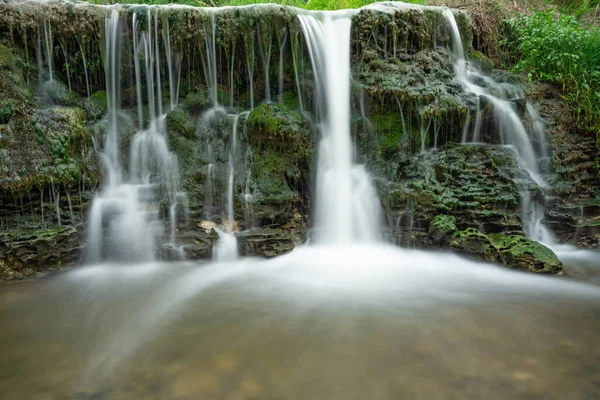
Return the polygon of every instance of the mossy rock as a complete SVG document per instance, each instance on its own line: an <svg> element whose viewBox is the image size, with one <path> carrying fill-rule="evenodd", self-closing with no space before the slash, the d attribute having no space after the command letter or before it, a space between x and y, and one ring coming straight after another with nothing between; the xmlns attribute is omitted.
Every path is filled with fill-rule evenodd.
<svg viewBox="0 0 600 400"><path fill-rule="evenodd" d="M297 111L288 109L285 106L274 103L261 105L253 110L248 117L249 140L252 144L286 153L291 156L297 156L302 157L310 150L311 132L310 122Z"/></svg>
<svg viewBox="0 0 600 400"><path fill-rule="evenodd" d="M188 112L193 114L198 115L211 107L211 103L207 96L207 92L203 91L201 92L193 92L188 94L185 99L182 103L182 105Z"/></svg>
<svg viewBox="0 0 600 400"><path fill-rule="evenodd" d="M0 43L0 69L4 69L14 71L17 67L16 63L16 59L13 54L10 48Z"/></svg>
<svg viewBox="0 0 600 400"><path fill-rule="evenodd" d="M254 229L242 232L236 234L239 249L242 255L247 256L257 256L269 258L288 253L294 249L295 245L292 231L279 228L262 228L258 229Z"/></svg>
<svg viewBox="0 0 600 400"><path fill-rule="evenodd" d="M294 195L287 183L285 179L286 169L294 167L286 165L285 160L276 152L270 150L266 150L255 153L255 158L252 167L257 177L257 187L259 191L270 198L276 199L287 200L291 199Z"/></svg>
<svg viewBox="0 0 600 400"><path fill-rule="evenodd" d="M434 219L430 222L429 229L429 233L434 243L439 244L445 244L449 241L452 234L457 231L456 223L456 219L454 216L446 215L436 215Z"/></svg>
<svg viewBox="0 0 600 400"><path fill-rule="evenodd" d="M0 124L8 124L11 120L14 114L15 109L15 105L13 101L9 99L0 99Z"/></svg>
<svg viewBox="0 0 600 400"><path fill-rule="evenodd" d="M43 230L31 230L0 233L0 279L19 279L25 276L30 276L42 271L59 269L77 264L81 261L83 237L83 226L79 225L75 227L59 227Z"/></svg>
<svg viewBox="0 0 600 400"><path fill-rule="evenodd" d="M537 242L520 235L514 235L497 234L489 236L499 252L502 258L503 264L513 268L523 269L531 272L556 274L562 270L562 264L552 250L545 246Z"/></svg>
<svg viewBox="0 0 600 400"><path fill-rule="evenodd" d="M44 89L49 98L54 102L59 105L66 106L72 106L76 104L77 100L77 95L72 91L63 83L55 79L55 80L46 82L44 85Z"/></svg>
<svg viewBox="0 0 600 400"><path fill-rule="evenodd" d="M179 135L190 139L194 137L196 129L196 125L193 117L183 110L178 108L176 108L168 113L166 117L166 123L168 132L173 135Z"/></svg>
<svg viewBox="0 0 600 400"><path fill-rule="evenodd" d="M450 241L450 247L461 253L464 253L483 261L499 263L502 260L501 255L489 237L478 230L474 228L468 228L464 230L455 232Z"/></svg>
<svg viewBox="0 0 600 400"><path fill-rule="evenodd" d="M90 101L104 113L106 113L108 109L108 102L107 95L105 91L95 91L90 97Z"/></svg>
<svg viewBox="0 0 600 400"><path fill-rule="evenodd" d="M487 74L491 73L494 67L493 63L486 55L479 51L473 51L469 53L469 59L477 65L481 71Z"/></svg>

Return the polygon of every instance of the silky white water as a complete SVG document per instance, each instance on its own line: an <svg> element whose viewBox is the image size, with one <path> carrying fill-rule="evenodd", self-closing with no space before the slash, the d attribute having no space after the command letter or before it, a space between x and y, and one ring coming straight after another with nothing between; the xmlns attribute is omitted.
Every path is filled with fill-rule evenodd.
<svg viewBox="0 0 600 400"><path fill-rule="evenodd" d="M468 135L470 124L468 119L464 128L463 139L464 143L480 141L482 112L481 107L482 99L486 100L492 105L495 121L502 143L514 146L520 164L527 172L533 181L542 188L546 188L547 184L540 171L538 163L538 156L535 151L529 134L523 122L517 113L511 101L515 95L523 98L522 91L514 86L502 87L491 78L483 74L466 60L458 27L452 10L444 10L443 15L450 27L452 51L456 59L454 69L456 78L463 86L466 91L477 96L477 113L470 141ZM555 244L556 240L550 230L543 224L544 212L544 206L532 198L528 189L524 187L520 192L523 224L525 233L529 238L548 245ZM532 132L539 137L546 136L538 116L529 104L528 112L532 121ZM488 89L476 83L482 81L494 88L500 88L497 92L501 97L496 96ZM545 145L545 140L541 140L540 157L548 157L548 151Z"/></svg>
<svg viewBox="0 0 600 400"><path fill-rule="evenodd" d="M373 242L378 240L380 224L379 201L369 175L363 167L354 163L352 158L353 148L350 133L350 34L352 10L338 12L302 14L298 15L308 48L316 81L315 89L317 114L320 118L321 136L319 143L316 185L316 215L315 219L318 241L323 243Z"/></svg>
<svg viewBox="0 0 600 400"><path fill-rule="evenodd" d="M119 91L120 15L113 11L106 22L105 49L109 101L108 132L97 145L103 164L104 184L90 208L88 242L90 261L120 260L89 265L38 280L0 287L0 397L15 400L48 399L329 399L333 400L396 399L588 399L596 397L600 383L600 292L597 287L568 280L521 273L447 253L406 250L379 242L380 203L368 171L356 161L350 133L350 36L353 11L306 13L298 15L304 42L290 32L289 41L294 60L295 84L304 83L300 48L306 44L316 83L311 103L299 93L300 107L313 105L319 136L315 200L316 243L273 259L239 258L235 234L235 199L242 186L248 215L253 212L248 153L240 155L246 116L242 110L226 111L219 104L214 10L206 27L207 44L201 45L211 106L199 123L209 125L221 116L231 124L230 142L220 143L208 135L199 141L206 154L206 200L202 218L220 217L222 230L211 262L152 262L158 242L166 240L159 203L171 212L169 239L174 245L177 221L185 196L179 187L178 161L168 149L161 90L169 89L170 110L178 99L178 61L156 24L158 15L148 10L146 30L133 22L133 74L136 84L138 128L130 141L130 153L124 155ZM504 135L518 134L511 143L519 148L520 132L512 132L515 122L503 99L496 100L500 119L507 120ZM169 85L161 85L159 58L167 56ZM252 56L242 61L252 81L256 61ZM261 101L252 91L244 107L252 108ZM218 145L227 148L221 155L225 168L218 170ZM266 65L271 49L261 49ZM519 154L526 166L528 151ZM142 102L143 81L148 90ZM380 4L373 8L400 7Z"/></svg>
<svg viewBox="0 0 600 400"><path fill-rule="evenodd" d="M154 260L157 244L164 232L164 227L159 214L159 202L168 200L171 225L170 242L174 241L174 232L178 210L187 207L186 195L181 191L177 158L168 148L162 102L161 86L159 33L157 24L158 12L153 14L149 8L146 15L146 29L142 30L138 24L136 13L132 15L134 60L138 118L138 129L130 141L130 154L123 157L122 147L125 139L121 133L127 126L126 119L121 110L121 74L122 28L119 11L114 8L106 19L104 38L104 55L108 109L106 134L102 146L97 149L104 177L102 188L95 197L90 208L88 219L86 259L92 264L106 259L115 260L126 260L134 262ZM170 91L176 93L178 89L178 75L170 48L167 45ZM142 73L146 76L148 107L148 125L144 126L142 87ZM123 163L129 164L126 173ZM172 101L177 96L171 95Z"/></svg>

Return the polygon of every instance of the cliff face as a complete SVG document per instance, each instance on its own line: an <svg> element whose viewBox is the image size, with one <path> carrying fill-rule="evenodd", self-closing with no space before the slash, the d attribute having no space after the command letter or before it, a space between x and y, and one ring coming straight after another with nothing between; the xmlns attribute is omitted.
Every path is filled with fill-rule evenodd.
<svg viewBox="0 0 600 400"><path fill-rule="evenodd" d="M120 47L118 122L122 165L131 157L131 136L151 119L151 107L163 108L169 147L178 157L182 191L187 192L187 215L170 221L166 204L159 204L157 211L177 240L157 246L160 258L209 258L219 238L214 229L227 224L235 228L241 255L273 256L290 251L310 236L315 150L319 135L313 93L316 77L294 9L271 5L216 9L135 6L105 7L78 3L13 1L0 4L0 224L0 278L12 278L80 263L88 203L103 179L97 151L107 131L106 60L105 22L113 10L119 11ZM403 5L380 5L359 10L352 18L352 131L357 158L373 175L385 215L385 238L405 246L449 248L483 259L533 271L558 272L561 264L541 246L524 238L522 195L542 204L544 193L523 169L513 148L499 147L503 134L494 122L492 106L465 91L455 77L449 27L440 8ZM136 76L136 61L157 69L158 87L149 89L146 81ZM478 120L482 144L463 146L466 122ZM468 49L472 39L468 16L454 12L464 45ZM525 99L520 95L511 99L522 117L525 113ZM151 58L135 57L143 46L155 46ZM234 221L227 221L229 195L232 201Z"/></svg>

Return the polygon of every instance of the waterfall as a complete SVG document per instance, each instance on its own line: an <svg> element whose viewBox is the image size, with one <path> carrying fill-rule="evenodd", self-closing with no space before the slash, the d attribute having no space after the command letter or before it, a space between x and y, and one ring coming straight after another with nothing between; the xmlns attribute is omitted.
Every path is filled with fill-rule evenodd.
<svg viewBox="0 0 600 400"><path fill-rule="evenodd" d="M471 142L477 142L481 139L482 113L481 99L485 99L492 105L496 124L499 131L502 143L513 146L516 150L518 160L521 165L538 185L543 188L548 187L539 170L538 159L529 134L526 128L511 102L511 95L517 90L514 86L507 90L499 90L501 97L495 95L486 87L480 85L481 81L491 87L499 87L498 83L491 78L483 74L470 64L466 60L458 26L451 10L445 9L443 15L449 25L452 42L452 51L456 59L454 67L456 78L464 87L465 91L477 96L477 114ZM542 222L544 215L544 206L532 199L526 185L518 185L523 187L520 190L522 217L525 234L532 239L547 244L555 243L554 235ZM541 133L539 117L533 108L528 104L528 112L534 124L534 133L539 137L544 137L543 126ZM543 157L547 157L547 150L545 146L545 140L540 140L542 148L540 152ZM468 125L463 132L463 142L468 142Z"/></svg>
<svg viewBox="0 0 600 400"><path fill-rule="evenodd" d="M337 12L302 14L298 16L307 45L316 82L315 95L316 116L320 119L322 137L319 143L316 186L316 226L319 243L376 242L379 233L380 205L369 175L363 166L357 165L352 160L353 148L350 133L350 39L352 10Z"/></svg>
<svg viewBox="0 0 600 400"><path fill-rule="evenodd" d="M165 118L162 112L160 60L160 47L157 22L158 14L152 15L148 9L146 30L142 31L133 13L133 50L139 128L130 141L127 177L122 162L121 142L126 139L122 136L120 96L122 36L119 11L113 9L105 22L104 53L108 109L108 126L103 146L99 151L104 177L104 182L100 192L95 197L89 210L87 240L88 244L87 255L88 262L98 262L104 259L139 261L153 260L156 250L155 243L164 230L159 214L160 204L167 200L171 224L170 241L175 242L175 227L178 209L187 207L186 195L179 189L180 183L177 157L169 151L166 135ZM141 84L141 74L145 72L148 91L148 107L150 119L147 129L143 127ZM176 79L169 79L171 100L178 89ZM139 57L143 57L145 69L143 72ZM154 87L158 92L154 98Z"/></svg>
<svg viewBox="0 0 600 400"><path fill-rule="evenodd" d="M214 12L210 12L210 22L209 31L205 25L205 36L206 34L205 49L206 59L204 62L205 79L209 88L209 97L214 108L219 104L218 100L217 89L217 70L216 37L216 25Z"/></svg>

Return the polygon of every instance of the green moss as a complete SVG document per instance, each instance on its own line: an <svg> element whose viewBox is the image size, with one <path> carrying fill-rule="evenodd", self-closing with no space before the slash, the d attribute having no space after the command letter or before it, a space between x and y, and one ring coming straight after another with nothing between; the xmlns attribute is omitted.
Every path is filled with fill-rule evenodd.
<svg viewBox="0 0 600 400"><path fill-rule="evenodd" d="M11 100L7 99L3 99L1 100L0 101L0 124L8 124L13 116L15 109L14 102Z"/></svg>
<svg viewBox="0 0 600 400"><path fill-rule="evenodd" d="M205 91L201 92L193 92L188 94L182 104L185 109L192 114L197 115L206 110L211 106L210 101L207 96Z"/></svg>
<svg viewBox="0 0 600 400"><path fill-rule="evenodd" d="M514 235L497 234L489 236L500 253L504 264L516 268L524 269L532 272L551 273L556 273L561 271L562 267L560 262L552 250L539 243L520 235Z"/></svg>
<svg viewBox="0 0 600 400"><path fill-rule="evenodd" d="M107 112L108 108L107 99L107 95L105 91L96 91L91 95L90 100L105 113Z"/></svg>
<svg viewBox="0 0 600 400"><path fill-rule="evenodd" d="M180 135L192 139L195 135L196 127L194 119L187 113L183 110L178 108L169 112L166 117L166 121L168 132L171 134Z"/></svg>
<svg viewBox="0 0 600 400"><path fill-rule="evenodd" d="M387 114L379 114L375 115L370 119L373 126L373 130L375 134L382 157L387 158L395 156L400 150L400 141L405 132L404 131L405 122L402 116L399 112L391 112Z"/></svg>
<svg viewBox="0 0 600 400"><path fill-rule="evenodd" d="M471 51L469 55L470 60L474 62L484 72L489 74L492 70L494 66L493 62L489 59L486 55L479 51Z"/></svg>
<svg viewBox="0 0 600 400"><path fill-rule="evenodd" d="M478 230L474 228L468 228L464 230L455 232L450 242L450 246L464 253L466 253L480 260L491 262L498 262L500 258L497 250L489 238Z"/></svg>
<svg viewBox="0 0 600 400"><path fill-rule="evenodd" d="M309 121L302 116L296 111L290 110L282 105L272 103L270 104L264 104L254 109L248 116L248 138L251 145L260 149L263 148L274 150L286 155L286 158L291 161L298 161L307 158L311 149L310 125Z"/></svg>
<svg viewBox="0 0 600 400"><path fill-rule="evenodd" d="M291 210L292 203L299 200L297 192L299 186L305 186L309 178L308 173L312 148L312 136L309 122L297 112L277 104L264 104L253 110L248 116L247 127L248 142L253 150L252 174L255 182L255 197L258 204L269 205L277 205L283 209ZM259 213L277 214L272 210L263 209Z"/></svg>
<svg viewBox="0 0 600 400"><path fill-rule="evenodd" d="M16 59L13 54L10 48L0 43L0 68L10 70L12 71L16 69Z"/></svg>
<svg viewBox="0 0 600 400"><path fill-rule="evenodd" d="M72 229L69 227L62 227L58 226L53 228L48 229L36 230L23 230L13 231L6 233L7 239L10 241L28 241L32 242L39 239L51 239L62 233L70 231Z"/></svg>
<svg viewBox="0 0 600 400"><path fill-rule="evenodd" d="M76 104L77 98L76 94L70 90L67 86L57 80L46 82L44 88L50 99L57 104L65 106L71 106Z"/></svg>
<svg viewBox="0 0 600 400"><path fill-rule="evenodd" d="M430 229L433 228L436 230L445 234L450 234L455 232L457 228L456 227L456 220L454 216L448 215L436 215L430 224Z"/></svg>
<svg viewBox="0 0 600 400"><path fill-rule="evenodd" d="M283 158L277 152L270 150L265 150L255 153L255 159L252 166L253 174L256 178L256 188L260 194L258 197L261 203L278 203L291 201L295 199L295 194L288 185L286 179L286 172L291 166L286 164Z"/></svg>
<svg viewBox="0 0 600 400"><path fill-rule="evenodd" d="M429 225L429 236L432 238L433 242L439 245L443 245L447 244L451 237L457 230L456 223L456 219L454 216L446 215L436 215Z"/></svg>

